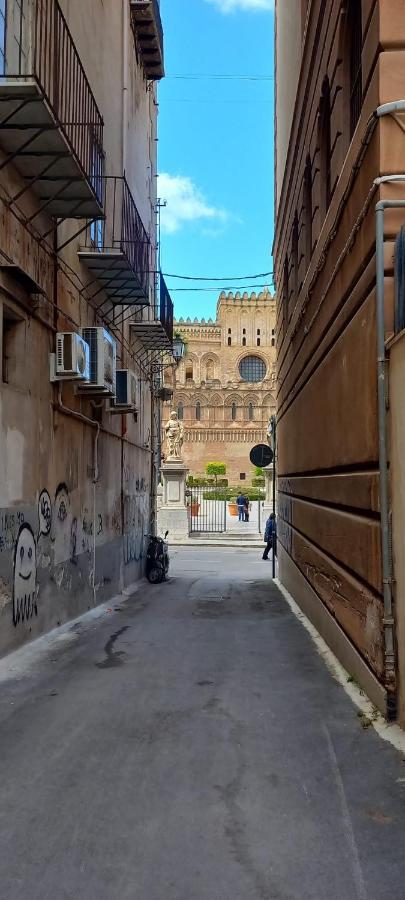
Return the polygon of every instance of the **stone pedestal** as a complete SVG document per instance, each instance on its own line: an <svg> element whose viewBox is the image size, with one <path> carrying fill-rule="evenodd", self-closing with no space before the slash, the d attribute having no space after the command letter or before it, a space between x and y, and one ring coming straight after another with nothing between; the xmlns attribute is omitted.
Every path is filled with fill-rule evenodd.
<svg viewBox="0 0 405 900"><path fill-rule="evenodd" d="M263 510L264 524L268 517L273 510L273 470L272 465L271 467L263 469L263 473L265 478L265 497L263 505Z"/></svg>
<svg viewBox="0 0 405 900"><path fill-rule="evenodd" d="M188 470L182 460L167 460L160 469L163 486L163 494L161 498L161 504L157 516L158 534L163 535L167 529L171 538L187 538L189 534L189 522L186 504L186 481Z"/></svg>

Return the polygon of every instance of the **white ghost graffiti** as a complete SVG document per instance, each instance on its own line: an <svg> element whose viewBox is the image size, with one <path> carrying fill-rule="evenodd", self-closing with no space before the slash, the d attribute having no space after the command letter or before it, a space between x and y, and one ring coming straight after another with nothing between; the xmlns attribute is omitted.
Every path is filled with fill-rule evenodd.
<svg viewBox="0 0 405 900"><path fill-rule="evenodd" d="M36 547L34 535L30 526L25 522L20 528L15 548L14 559L13 609L13 621L16 627L20 621L26 621L38 614L37 605L36 562Z"/></svg>

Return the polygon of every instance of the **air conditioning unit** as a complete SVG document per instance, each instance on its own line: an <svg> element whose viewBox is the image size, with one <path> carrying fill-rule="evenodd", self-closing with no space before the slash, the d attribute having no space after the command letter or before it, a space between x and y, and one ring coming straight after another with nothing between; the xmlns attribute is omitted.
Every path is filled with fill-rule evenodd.
<svg viewBox="0 0 405 900"><path fill-rule="evenodd" d="M102 327L86 327L82 329L82 337L88 343L90 350L90 374L88 383L79 386L79 393L100 396L115 397L116 389L116 342L106 329Z"/></svg>
<svg viewBox="0 0 405 900"><path fill-rule="evenodd" d="M90 349L88 344L81 335L73 332L64 332L56 334L56 353L50 354L50 378L51 382L60 381L71 381L88 382L90 375Z"/></svg>
<svg viewBox="0 0 405 900"><path fill-rule="evenodd" d="M130 370L116 370L116 396L110 403L109 411L112 413L122 413L129 412L136 413L138 406L138 381L136 375Z"/></svg>

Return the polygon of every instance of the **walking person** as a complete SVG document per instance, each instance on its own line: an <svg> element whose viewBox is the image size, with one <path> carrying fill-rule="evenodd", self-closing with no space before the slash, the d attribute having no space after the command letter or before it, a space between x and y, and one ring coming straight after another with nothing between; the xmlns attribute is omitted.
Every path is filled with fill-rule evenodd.
<svg viewBox="0 0 405 900"><path fill-rule="evenodd" d="M267 520L265 529L264 538L266 545L262 559L267 560L270 549L276 554L276 518L274 513L271 513Z"/></svg>
<svg viewBox="0 0 405 900"><path fill-rule="evenodd" d="M239 494L236 501L238 509L238 521L244 521L244 519L245 497L241 494Z"/></svg>

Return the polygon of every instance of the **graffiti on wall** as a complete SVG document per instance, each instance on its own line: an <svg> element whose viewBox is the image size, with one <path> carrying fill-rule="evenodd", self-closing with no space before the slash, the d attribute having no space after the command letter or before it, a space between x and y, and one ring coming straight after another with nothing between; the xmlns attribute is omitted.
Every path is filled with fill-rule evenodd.
<svg viewBox="0 0 405 900"><path fill-rule="evenodd" d="M50 496L47 490L42 490L39 497L38 506L39 534L45 536L49 534L51 530L52 520L52 505Z"/></svg>
<svg viewBox="0 0 405 900"><path fill-rule="evenodd" d="M12 551L15 546L19 530L24 521L24 514L20 511L5 511L0 513L0 552Z"/></svg>
<svg viewBox="0 0 405 900"><path fill-rule="evenodd" d="M33 531L28 524L24 523L20 527L14 551L13 590L13 622L15 626L38 615L37 596L37 575L36 552L36 543Z"/></svg>
<svg viewBox="0 0 405 900"><path fill-rule="evenodd" d="M124 542L123 546L124 560L125 565L142 560L144 555L145 539L149 521L149 498L145 491L145 481L138 479L136 483L137 492L133 494L128 494L124 496Z"/></svg>

